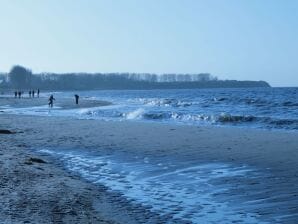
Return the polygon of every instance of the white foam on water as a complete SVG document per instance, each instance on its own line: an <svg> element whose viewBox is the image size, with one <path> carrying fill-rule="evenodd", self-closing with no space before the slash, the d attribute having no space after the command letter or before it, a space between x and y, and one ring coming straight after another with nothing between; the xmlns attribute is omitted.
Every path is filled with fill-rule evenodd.
<svg viewBox="0 0 298 224"><path fill-rule="evenodd" d="M129 120L139 119L142 118L142 117L145 112L146 111L142 108L140 108L131 112L126 113L124 117Z"/></svg>
<svg viewBox="0 0 298 224"><path fill-rule="evenodd" d="M16 108L10 107L4 108L2 107L4 112L10 114L24 115L45 116L51 116L72 117L82 117L87 118L83 116L86 115L91 116L94 111L98 110L98 107L81 109L66 109L66 110L59 106L55 106L55 105L51 108L47 105L43 105L41 106L37 106L21 108Z"/></svg>
<svg viewBox="0 0 298 224"><path fill-rule="evenodd" d="M258 214L241 213L237 212L237 205L232 206L227 203L220 202L215 199L214 194L227 191L228 186L211 184L215 181L224 178L247 177L252 176L255 170L246 166L233 166L229 164L221 163L212 163L192 165L154 162L149 157L140 158L134 157L127 160L122 160L115 156L99 156L68 151L57 151L44 149L39 152L50 154L58 157L64 161L66 168L79 174L84 178L94 183L103 184L113 191L119 191L126 197L134 200L143 205L151 208L151 211L157 212L158 214L170 216L174 219L178 219L195 223L229 223L233 222L242 223L266 223L258 220Z"/></svg>
<svg viewBox="0 0 298 224"><path fill-rule="evenodd" d="M47 105L41 105L43 106L38 106L22 108L16 108L10 107L3 110L5 113L21 115L36 115L41 116L53 115L57 115L57 110L58 112L61 108L62 107L54 106L53 108L49 108L49 106Z"/></svg>
<svg viewBox="0 0 298 224"><path fill-rule="evenodd" d="M100 110L100 107L95 107L91 108L84 108L77 110L76 109L74 114L78 115L79 116L96 116L98 110ZM69 113L69 110L68 111Z"/></svg>
<svg viewBox="0 0 298 224"><path fill-rule="evenodd" d="M0 105L0 109L8 109L13 108L9 105L2 105L1 107Z"/></svg>

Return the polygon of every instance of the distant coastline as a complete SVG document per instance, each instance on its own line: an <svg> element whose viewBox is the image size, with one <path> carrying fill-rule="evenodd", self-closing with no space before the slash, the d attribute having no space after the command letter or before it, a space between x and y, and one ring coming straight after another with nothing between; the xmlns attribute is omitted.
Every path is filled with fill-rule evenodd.
<svg viewBox="0 0 298 224"><path fill-rule="evenodd" d="M34 75L35 76L32 83L28 85L22 85L17 87L8 82L2 80L5 80L4 75L2 75L2 79L0 83L0 89L4 90L15 89L23 89L40 88L44 90L139 90L162 89L191 89L214 88L270 88L271 86L265 81L249 81L227 80L219 80L197 81L183 81L161 82L141 80L124 79L119 76L119 80L115 80L115 78L107 78L104 80L99 80L93 81L87 78L81 76L73 77L67 77L67 75L62 75L57 79L42 79L42 82L36 82L40 76Z"/></svg>
<svg viewBox="0 0 298 224"><path fill-rule="evenodd" d="M4 73L0 74L0 88L5 89L26 89L39 88L45 90L115 90L120 89L124 90L161 89L185 89L208 88L242 88L265 87L271 87L266 81L249 81L227 80L221 80L214 76L208 73L188 74L161 74L161 75L145 73L68 73L64 74L54 73L47 73L33 74L31 70L19 65L17 65L12 67L9 73Z"/></svg>

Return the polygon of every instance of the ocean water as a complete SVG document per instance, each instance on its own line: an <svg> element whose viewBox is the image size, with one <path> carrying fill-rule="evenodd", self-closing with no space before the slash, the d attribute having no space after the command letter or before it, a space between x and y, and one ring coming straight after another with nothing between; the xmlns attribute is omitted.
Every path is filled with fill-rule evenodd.
<svg viewBox="0 0 298 224"><path fill-rule="evenodd" d="M62 110L56 106L49 114L48 112L46 101L44 106L31 108L2 108L2 110L12 113L32 114L48 116L71 116L83 119L121 120L127 120L147 122L159 122L176 124L233 126L272 129L277 129L298 130L298 88L250 88L246 89L196 89L174 90L125 90L62 92L57 92L53 94L57 99L65 97L73 98L75 93L80 95L80 100L96 99L108 101L114 104L109 106L76 110ZM51 93L43 93L47 96Z"/></svg>

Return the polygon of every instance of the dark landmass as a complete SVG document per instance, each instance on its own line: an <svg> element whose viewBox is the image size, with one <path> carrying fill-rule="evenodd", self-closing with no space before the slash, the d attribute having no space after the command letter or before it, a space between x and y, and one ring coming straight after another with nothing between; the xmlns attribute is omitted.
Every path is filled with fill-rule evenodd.
<svg viewBox="0 0 298 224"><path fill-rule="evenodd" d="M190 74L166 74L158 75L154 74L126 73L98 73L94 74L86 73L69 73L65 74L49 73L33 74L30 70L20 66L14 66L8 74L2 74L0 77L0 88L21 89L39 88L45 90L96 90L127 89L131 89L135 90L140 89L184 89L207 88L240 88L263 87L271 87L266 81L248 81L226 80L220 80L208 73Z"/></svg>

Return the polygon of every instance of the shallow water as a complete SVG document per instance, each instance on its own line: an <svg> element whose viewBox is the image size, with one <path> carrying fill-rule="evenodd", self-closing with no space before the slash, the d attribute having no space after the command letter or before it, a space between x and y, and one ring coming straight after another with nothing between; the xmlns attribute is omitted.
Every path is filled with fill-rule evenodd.
<svg viewBox="0 0 298 224"><path fill-rule="evenodd" d="M93 183L107 186L112 191L120 192L124 197L142 205L150 210L168 218L170 220L179 220L194 223L230 223L234 222L239 223L270 223L273 221L277 222L282 214L270 214L270 222L265 219L261 219L259 214L254 211L267 207L278 206L265 201L266 199L261 200L253 196L247 200L242 198L246 195L257 195L262 193L267 186L260 187L256 192L256 188L245 186L246 182L257 182L262 185L262 180L270 175L266 170L262 171L244 164L233 164L214 162L204 163L179 161L179 159L174 159L162 160L156 156L146 157L119 153L111 155L100 155L93 152L74 150L40 149L39 153L49 154L60 159L70 171L77 173ZM243 193L240 188L244 189Z"/></svg>

